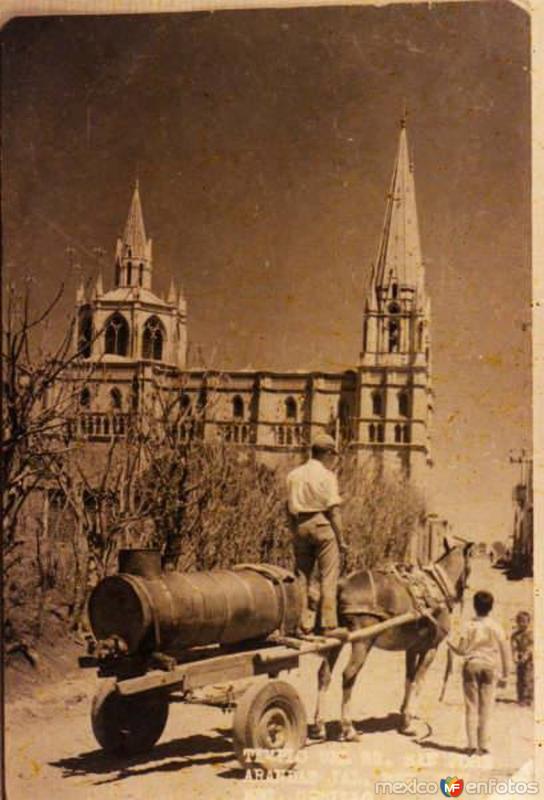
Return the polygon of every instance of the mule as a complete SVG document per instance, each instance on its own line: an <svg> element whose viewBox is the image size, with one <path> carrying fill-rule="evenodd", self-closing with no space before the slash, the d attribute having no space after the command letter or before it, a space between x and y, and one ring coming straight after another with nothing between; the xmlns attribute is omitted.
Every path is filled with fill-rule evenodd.
<svg viewBox="0 0 544 800"><path fill-rule="evenodd" d="M405 651L405 689L400 711L399 733L415 735L413 723L415 716L414 709L424 678L435 658L438 646L450 632L452 611L455 603L461 602L470 571L470 543L453 546L448 539L444 539L445 553L430 567L425 579L439 587L441 599L427 614L416 620L388 630L374 637L353 642L351 656L342 676L341 740L357 741L359 736L352 723L351 702L355 682L372 647L393 651ZM383 620L416 609L416 600L408 585L391 570L364 570L351 573L339 582L339 612L341 623L351 631L357 631ZM324 738L325 732L322 711L324 698L331 681L332 670L342 649L340 645L324 656L318 674L318 690L314 730L315 738Z"/></svg>

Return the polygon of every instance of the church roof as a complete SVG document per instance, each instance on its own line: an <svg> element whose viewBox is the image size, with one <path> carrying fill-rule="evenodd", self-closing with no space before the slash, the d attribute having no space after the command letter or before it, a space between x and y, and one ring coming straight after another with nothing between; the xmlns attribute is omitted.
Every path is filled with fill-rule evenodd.
<svg viewBox="0 0 544 800"><path fill-rule="evenodd" d="M423 270L415 194L413 168L409 158L406 126L403 120L401 127L398 151L393 173L390 192L387 198L386 212L374 275L374 288L388 286L394 279L399 285L410 286L416 289L421 300L423 295Z"/></svg>
<svg viewBox="0 0 544 800"><path fill-rule="evenodd" d="M116 287L105 293L100 299L103 301L120 303L133 302L137 300L142 303L171 308L173 304L164 301L148 289L140 287L124 286L126 287Z"/></svg>
<svg viewBox="0 0 544 800"><path fill-rule="evenodd" d="M137 180L136 183L123 236L123 243L132 249L132 258L146 258L146 246L147 242L143 218L142 208L139 190L139 183Z"/></svg>

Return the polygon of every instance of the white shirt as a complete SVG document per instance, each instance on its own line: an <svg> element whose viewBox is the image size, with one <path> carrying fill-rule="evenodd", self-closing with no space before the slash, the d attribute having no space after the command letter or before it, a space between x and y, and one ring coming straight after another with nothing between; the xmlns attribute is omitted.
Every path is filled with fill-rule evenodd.
<svg viewBox="0 0 544 800"><path fill-rule="evenodd" d="M476 616L464 626L459 643L455 649L458 654L465 657L465 661L476 660L486 663L495 668L502 668L503 675L507 675L509 667L509 654L505 634L499 623L489 616L483 617Z"/></svg>
<svg viewBox="0 0 544 800"><path fill-rule="evenodd" d="M321 512L341 503L336 475L328 469L317 459L310 458L307 462L291 471L287 476L288 507L291 514Z"/></svg>

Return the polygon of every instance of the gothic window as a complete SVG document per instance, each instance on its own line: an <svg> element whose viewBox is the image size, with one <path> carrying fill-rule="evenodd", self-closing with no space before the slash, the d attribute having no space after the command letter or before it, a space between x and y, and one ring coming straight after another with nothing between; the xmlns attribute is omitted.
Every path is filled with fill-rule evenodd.
<svg viewBox="0 0 544 800"><path fill-rule="evenodd" d="M388 351L391 353L395 353L399 352L400 348L400 328L399 321L395 319L391 319L388 324Z"/></svg>
<svg viewBox="0 0 544 800"><path fill-rule="evenodd" d="M116 410L120 410L122 407L122 396L120 390L116 387L111 389L110 395L111 405L112 409Z"/></svg>
<svg viewBox="0 0 544 800"><path fill-rule="evenodd" d="M204 410L207 404L207 390L204 388L202 388L199 393L197 403L198 408L200 411Z"/></svg>
<svg viewBox="0 0 544 800"><path fill-rule="evenodd" d="M398 412L399 416L405 417L409 417L409 397L407 392L401 391L398 395Z"/></svg>
<svg viewBox="0 0 544 800"><path fill-rule="evenodd" d="M395 300L397 298L398 292L398 287L397 283L393 283L392 286L392 296Z"/></svg>
<svg viewBox="0 0 544 800"><path fill-rule="evenodd" d="M349 419L349 407L348 403L344 400L340 400L338 406L338 413L339 419L341 423L346 423Z"/></svg>
<svg viewBox="0 0 544 800"><path fill-rule="evenodd" d="M92 344L92 314L89 306L84 306L79 313L79 329L78 346L80 354L83 358L88 358L91 356Z"/></svg>
<svg viewBox="0 0 544 800"><path fill-rule="evenodd" d="M113 419L113 433L119 435L125 435L125 418L122 416L115 416Z"/></svg>
<svg viewBox="0 0 544 800"><path fill-rule="evenodd" d="M144 327L142 353L142 357L145 359L161 360L163 351L164 331L162 324L158 318L154 316L148 319Z"/></svg>
<svg viewBox="0 0 544 800"><path fill-rule="evenodd" d="M79 399L80 405L84 408L88 408L90 405L91 396L90 391L87 387L81 391Z"/></svg>
<svg viewBox="0 0 544 800"><path fill-rule="evenodd" d="M396 426L395 424L394 435L395 441L396 443L400 443L402 439L402 431L401 427L398 423Z"/></svg>
<svg viewBox="0 0 544 800"><path fill-rule="evenodd" d="M127 285L131 285L132 279L132 263L129 261L127 264Z"/></svg>
<svg viewBox="0 0 544 800"><path fill-rule="evenodd" d="M139 267L139 286L142 287L143 285L144 270L144 266L142 262Z"/></svg>
<svg viewBox="0 0 544 800"><path fill-rule="evenodd" d="M106 328L105 341L107 354L114 354L123 356L127 355L128 350L129 332L128 324L124 317L119 313L115 313L108 322Z"/></svg>
<svg viewBox="0 0 544 800"><path fill-rule="evenodd" d="M180 406L184 416L188 415L191 410L191 399L189 395L182 391L180 398Z"/></svg>
<svg viewBox="0 0 544 800"><path fill-rule="evenodd" d="M369 441L371 442L375 442L376 438L376 427L374 424L370 424L369 427Z"/></svg>
<svg viewBox="0 0 544 800"><path fill-rule="evenodd" d="M383 413L383 394L379 391L374 391L372 394L372 411L373 415L377 416L381 416Z"/></svg>
<svg viewBox="0 0 544 800"><path fill-rule="evenodd" d="M115 274L115 280L116 286L120 286L120 263L116 261Z"/></svg>
<svg viewBox="0 0 544 800"><path fill-rule="evenodd" d="M384 431L384 425L382 424L378 424L377 427L377 441L382 444L385 440Z"/></svg>
<svg viewBox="0 0 544 800"><path fill-rule="evenodd" d="M345 400L341 399L338 404L338 412L339 430L341 438L344 440L351 438L350 421L350 410L349 403Z"/></svg>
<svg viewBox="0 0 544 800"><path fill-rule="evenodd" d="M410 443L411 441L411 433L410 426L408 425L404 425L403 428L403 442L406 443Z"/></svg>
<svg viewBox="0 0 544 800"><path fill-rule="evenodd" d="M234 420L242 420L244 417L244 403L242 398L238 395L233 398L232 403L232 415Z"/></svg>
<svg viewBox="0 0 544 800"><path fill-rule="evenodd" d="M285 415L287 420L292 421L296 421L297 417L297 407L295 399L292 397L288 397L285 401Z"/></svg>

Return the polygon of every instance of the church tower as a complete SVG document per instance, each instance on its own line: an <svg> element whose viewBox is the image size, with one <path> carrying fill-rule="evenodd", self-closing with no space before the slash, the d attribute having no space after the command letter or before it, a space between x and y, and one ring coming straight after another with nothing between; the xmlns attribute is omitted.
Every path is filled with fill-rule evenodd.
<svg viewBox="0 0 544 800"><path fill-rule="evenodd" d="M148 388L152 389L156 382L163 384L166 376L176 375L186 367L187 336L186 327L186 303L182 290L177 291L172 280L166 299L152 292L152 242L146 236L138 181L135 186L123 235L116 242L113 287L105 292L101 273L89 294L81 284L76 293L77 324L74 344L83 360L93 366L88 383L81 393L80 401L79 432L94 441L109 441L112 436L125 435L128 418L138 407Z"/></svg>
<svg viewBox="0 0 544 800"><path fill-rule="evenodd" d="M130 362L160 363L183 369L186 365L187 336L186 331L186 303L182 290L177 291L172 281L166 300L152 292L152 242L146 236L138 181L136 182L123 235L116 243L114 285L109 291L104 291L102 275L98 277L90 298L86 298L83 287L79 287L76 298L78 316L77 345L84 357L104 363L124 363L127 367Z"/></svg>
<svg viewBox="0 0 544 800"><path fill-rule="evenodd" d="M363 328L363 344L359 368L358 446L360 458L372 454L385 469L399 472L419 486L424 484L427 469L431 463L430 450L430 420L432 404L430 337L430 300L426 294L417 215L413 167L410 161L405 120L401 124L399 143L376 262L373 268L365 305Z"/></svg>

